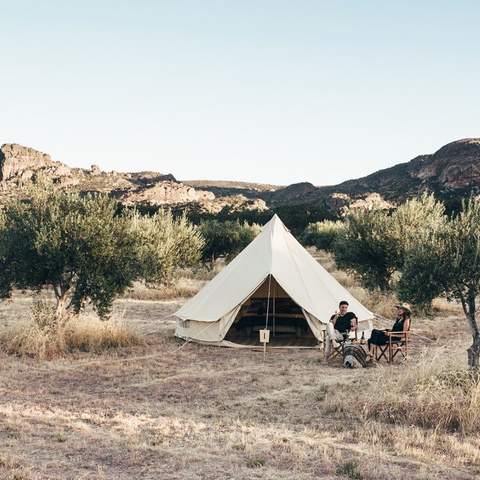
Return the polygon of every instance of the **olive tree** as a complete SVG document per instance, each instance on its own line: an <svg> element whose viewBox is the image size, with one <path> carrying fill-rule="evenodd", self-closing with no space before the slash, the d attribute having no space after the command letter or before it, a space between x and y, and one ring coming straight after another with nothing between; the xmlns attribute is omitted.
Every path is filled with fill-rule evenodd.
<svg viewBox="0 0 480 480"><path fill-rule="evenodd" d="M90 302L101 317L107 316L115 297L133 284L135 280L157 280L169 275L176 264L188 263L198 258L202 244L201 238L195 230L189 227L184 219L176 220L169 214L142 220L137 214L119 215L116 202L102 195L83 195L47 190L35 189L27 201L12 200L5 207L0 227L0 297L9 297L12 288L40 290L45 287L52 287L56 300L56 315L61 316L68 310L79 312L86 302Z"/></svg>
<svg viewBox="0 0 480 480"><path fill-rule="evenodd" d="M472 198L464 203L462 211L455 217L447 219L428 230L413 236L413 240L406 252L402 275L398 287L398 294L400 298L419 303L430 301L438 295L443 294L449 299L457 299L461 304L470 329L473 341L468 350L468 363L470 367L478 368L480 353L480 334L476 310L477 297L480 292L480 200Z"/></svg>
<svg viewBox="0 0 480 480"><path fill-rule="evenodd" d="M443 204L435 199L433 195L425 194L419 198L408 200L391 213L384 210L375 210L355 209L347 216L345 226L333 243L332 249L334 254L335 260L339 267L356 273L360 278L366 287L371 289L392 290L395 285L395 272L401 272L405 258L405 252L409 247L410 243L422 232L427 232L444 222L445 210Z"/></svg>
<svg viewBox="0 0 480 480"><path fill-rule="evenodd" d="M391 234L393 230L392 218L382 211L372 211L356 209L347 217L344 231L335 241L333 245L333 252L335 260L339 268L353 272L358 275L364 285L370 289L378 288L382 290L387 290L391 288L392 277L397 268L398 258L398 250L395 238Z"/></svg>
<svg viewBox="0 0 480 480"><path fill-rule="evenodd" d="M189 267L195 265L200 261L204 245L204 241L199 229L189 222L185 214L175 219L170 210L160 210L152 216L143 216L134 211L130 216L130 232L136 240L136 256L141 277L148 283L153 284L170 283L178 269Z"/></svg>
<svg viewBox="0 0 480 480"><path fill-rule="evenodd" d="M261 230L260 226L256 224L249 225L247 222L231 221L207 220L200 225L200 231L205 241L205 245L203 251L203 259L212 265L218 257L223 257L229 261L249 244L258 234Z"/></svg>

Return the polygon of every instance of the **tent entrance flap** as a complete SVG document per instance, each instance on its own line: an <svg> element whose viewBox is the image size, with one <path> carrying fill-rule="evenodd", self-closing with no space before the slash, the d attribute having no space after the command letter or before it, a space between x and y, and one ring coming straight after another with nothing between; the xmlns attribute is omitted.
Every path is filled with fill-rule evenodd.
<svg viewBox="0 0 480 480"><path fill-rule="evenodd" d="M226 335L225 340L242 345L256 346L260 345L259 336L259 330L266 328L270 330L270 347L293 346L312 347L318 345L318 340L312 331L301 307L294 302L273 277L269 276L251 296L243 303Z"/></svg>

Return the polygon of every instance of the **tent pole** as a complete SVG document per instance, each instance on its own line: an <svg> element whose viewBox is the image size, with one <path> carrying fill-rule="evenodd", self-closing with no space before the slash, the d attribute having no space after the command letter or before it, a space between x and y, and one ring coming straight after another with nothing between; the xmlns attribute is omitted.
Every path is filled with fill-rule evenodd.
<svg viewBox="0 0 480 480"><path fill-rule="evenodd" d="M276 299L276 283L274 283L273 292L273 336L275 336L276 326L276 307L275 303Z"/></svg>
<svg viewBox="0 0 480 480"><path fill-rule="evenodd" d="M271 287L271 274L269 275L268 292L267 300L266 319L265 330L268 330L268 322L269 310L269 306ZM263 359L264 363L266 359L267 347L267 342L263 342L264 352Z"/></svg>
<svg viewBox="0 0 480 480"><path fill-rule="evenodd" d="M269 304L271 289L271 274L269 275L268 292L267 303L266 320L265 329L268 329L268 322L269 308Z"/></svg>

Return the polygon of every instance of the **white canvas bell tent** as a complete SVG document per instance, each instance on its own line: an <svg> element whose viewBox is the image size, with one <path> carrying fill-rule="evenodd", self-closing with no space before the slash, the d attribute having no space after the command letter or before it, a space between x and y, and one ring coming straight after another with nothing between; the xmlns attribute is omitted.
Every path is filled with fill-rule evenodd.
<svg viewBox="0 0 480 480"><path fill-rule="evenodd" d="M373 314L358 301L323 268L292 235L276 214L263 228L261 233L228 265L176 313L177 320L176 336L187 340L224 346L260 346L258 331L261 327L271 329L271 346L287 346L315 346L322 340L325 326L333 312L337 309L340 300L346 300L359 320L359 330L369 330Z"/></svg>

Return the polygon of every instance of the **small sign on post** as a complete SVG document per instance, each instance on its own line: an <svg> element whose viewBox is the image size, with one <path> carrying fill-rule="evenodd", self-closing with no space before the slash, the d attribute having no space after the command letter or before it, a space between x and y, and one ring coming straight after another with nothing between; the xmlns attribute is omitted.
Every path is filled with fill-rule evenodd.
<svg viewBox="0 0 480 480"><path fill-rule="evenodd" d="M261 329L260 331L259 329L260 341L262 344L263 342L264 352L264 362L266 358L266 349L267 343L269 343L270 334L270 330L266 329Z"/></svg>
<svg viewBox="0 0 480 480"><path fill-rule="evenodd" d="M259 329L260 338L260 342L263 343L269 343L270 331L271 330L265 329L261 329L260 331Z"/></svg>

